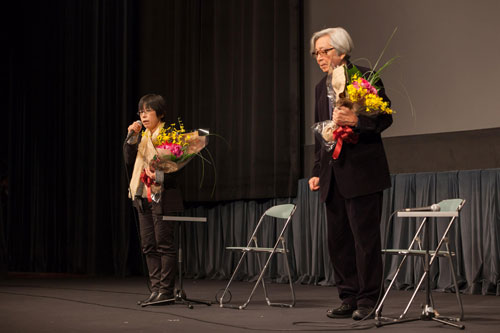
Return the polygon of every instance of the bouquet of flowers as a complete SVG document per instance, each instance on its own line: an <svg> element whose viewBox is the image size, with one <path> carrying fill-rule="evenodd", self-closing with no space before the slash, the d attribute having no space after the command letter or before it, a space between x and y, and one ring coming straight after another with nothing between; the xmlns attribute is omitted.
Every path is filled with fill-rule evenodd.
<svg viewBox="0 0 500 333"><path fill-rule="evenodd" d="M329 72L327 80L327 86L328 98L334 102L337 107L344 106L353 109L356 115L373 116L383 113L392 114L393 110L389 108L388 102L383 100L379 95L380 88L376 85L380 78L380 73L396 59L396 56L387 62L376 72L373 70L363 74L357 67L353 65L349 68L345 65L339 66ZM332 156L334 160L339 157L343 142L357 144L359 137L349 126L339 126L331 120L327 120L313 125L313 130L320 139L327 151L334 150ZM396 30L395 30L392 35L374 67L375 68Z"/></svg>
<svg viewBox="0 0 500 333"><path fill-rule="evenodd" d="M166 128L161 128L159 134L153 142L157 152L150 164L154 169L158 169L166 173L170 173L178 171L181 169L208 144L208 130L199 130L187 133L181 120L178 118L179 128L177 128L175 122Z"/></svg>
<svg viewBox="0 0 500 333"><path fill-rule="evenodd" d="M346 88L346 98L340 98L337 103L337 105L344 105L353 108L358 115L361 114L369 116L373 116L382 113L392 114L393 112L389 107L388 102L383 100L378 94L380 88L376 86L376 83L379 79L379 72L372 75L372 71L366 80L357 67L353 65L351 69L347 70L347 79L349 83Z"/></svg>
<svg viewBox="0 0 500 333"><path fill-rule="evenodd" d="M175 123L171 124L165 129L165 125L160 129L157 137L152 140L156 153L148 163L152 170L159 170L169 174L180 170L186 165L205 148L208 143L208 130L202 129L187 133L181 120L178 118L178 129ZM140 177L141 181L148 187L148 199L151 198L156 201L156 197L161 191L161 186L152 179L143 171ZM141 133L144 137L145 132Z"/></svg>

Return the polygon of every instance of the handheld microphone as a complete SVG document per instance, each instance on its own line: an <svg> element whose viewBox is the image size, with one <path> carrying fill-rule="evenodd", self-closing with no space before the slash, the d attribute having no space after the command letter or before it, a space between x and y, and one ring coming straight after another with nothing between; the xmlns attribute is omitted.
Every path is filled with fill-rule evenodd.
<svg viewBox="0 0 500 333"><path fill-rule="evenodd" d="M128 142L130 138L134 135L135 132L132 130L130 131L129 131L125 140L127 142ZM142 122L139 120L138 120L135 122L139 124L140 126L141 124L141 128L143 126Z"/></svg>
<svg viewBox="0 0 500 333"><path fill-rule="evenodd" d="M432 212L440 211L440 207L439 204L433 204L430 206L421 207L411 208L407 208L403 210L406 212L410 212L427 211L434 211Z"/></svg>

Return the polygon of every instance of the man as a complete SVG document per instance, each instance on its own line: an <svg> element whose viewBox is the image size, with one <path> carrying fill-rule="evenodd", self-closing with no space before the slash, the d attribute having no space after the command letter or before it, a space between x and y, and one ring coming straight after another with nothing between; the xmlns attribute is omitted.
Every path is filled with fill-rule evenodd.
<svg viewBox="0 0 500 333"><path fill-rule="evenodd" d="M326 76L317 84L315 92L315 122L331 119L339 126L349 126L360 136L357 143L344 143L338 159L332 160L332 152L325 152L317 138L315 144L315 161L312 176L309 181L309 186L312 191L320 191L321 202L325 202L327 217L329 253L334 270L334 275L341 302L339 306L328 311L327 316L333 318L351 317L355 320L360 320L368 316L373 317L373 312L380 290L382 278L382 267L380 229L383 190L391 186L389 170L380 133L392 124L392 117L389 113L370 117L356 114L353 109L344 106L338 107L327 96ZM352 39L342 27L327 29L314 33L311 39L311 51L322 71L326 73L331 68L343 65L352 66L348 58L353 47ZM378 95L389 101L384 91L381 81L377 84L382 87ZM370 69L357 66L363 74Z"/></svg>

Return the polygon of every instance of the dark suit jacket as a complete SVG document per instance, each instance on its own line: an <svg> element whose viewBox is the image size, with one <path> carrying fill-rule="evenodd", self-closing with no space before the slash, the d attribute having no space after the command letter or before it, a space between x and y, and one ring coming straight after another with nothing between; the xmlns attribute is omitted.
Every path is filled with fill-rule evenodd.
<svg viewBox="0 0 500 333"><path fill-rule="evenodd" d="M155 205L154 209L154 213L160 215L166 215L167 213L180 212L184 210L182 195L178 187L176 179L176 173L166 174L164 176L163 189L160 202L160 205ZM139 134L139 139L136 144L132 144L124 143L123 150L125 161L130 171L132 170L135 162L139 143L140 143L142 137Z"/></svg>
<svg viewBox="0 0 500 333"><path fill-rule="evenodd" d="M312 175L320 178L320 198L324 203L334 180L342 196L348 199L381 191L391 186L389 169L380 133L392 124L392 115L383 114L371 117L360 115L358 125L354 129L359 135L359 140L357 144L343 143L342 149L339 158L333 162L332 152L325 152L317 138L315 144L315 161ZM317 85L315 91L315 123L330 119L326 83L326 75ZM377 85L382 86L379 95L390 102L385 93L382 82L380 80ZM370 69L357 66L363 74Z"/></svg>

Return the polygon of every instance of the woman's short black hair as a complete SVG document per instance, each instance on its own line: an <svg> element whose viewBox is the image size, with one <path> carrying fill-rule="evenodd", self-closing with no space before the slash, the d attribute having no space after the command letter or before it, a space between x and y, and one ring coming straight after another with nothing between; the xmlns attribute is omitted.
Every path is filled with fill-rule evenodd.
<svg viewBox="0 0 500 333"><path fill-rule="evenodd" d="M165 117L167 109L165 100L164 99L161 95L153 94L147 94L142 97L141 98L138 105L138 110L140 111L146 109L152 109L155 111L158 118L161 119Z"/></svg>

